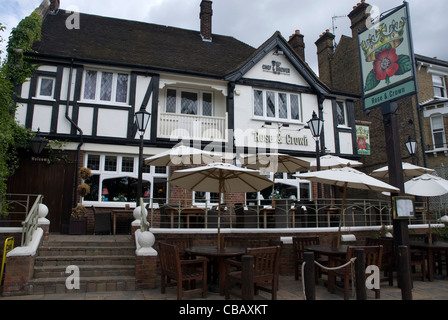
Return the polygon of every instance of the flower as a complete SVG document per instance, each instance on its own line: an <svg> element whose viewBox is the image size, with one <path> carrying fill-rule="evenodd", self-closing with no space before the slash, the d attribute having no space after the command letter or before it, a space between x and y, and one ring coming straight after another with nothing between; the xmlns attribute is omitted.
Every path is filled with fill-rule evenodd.
<svg viewBox="0 0 448 320"><path fill-rule="evenodd" d="M358 148L362 150L366 150L367 149L367 145L366 141L364 137L359 137L358 140Z"/></svg>
<svg viewBox="0 0 448 320"><path fill-rule="evenodd" d="M391 48L386 48L381 51L376 55L376 59L373 64L373 71L376 76L377 81L385 80L385 78L388 83L388 78L394 76L399 69L399 65L397 62L399 58L397 54L395 48L389 49Z"/></svg>

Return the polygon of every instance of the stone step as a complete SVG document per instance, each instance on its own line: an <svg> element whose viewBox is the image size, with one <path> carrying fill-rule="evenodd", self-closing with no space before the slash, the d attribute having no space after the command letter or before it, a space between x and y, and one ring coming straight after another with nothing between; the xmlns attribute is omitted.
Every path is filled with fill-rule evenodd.
<svg viewBox="0 0 448 320"><path fill-rule="evenodd" d="M67 277L45 278L34 279L30 281L29 294L33 295L61 293L75 293L98 292L121 291L131 291L135 290L135 277L133 276L98 277L84 277L80 276L80 289L75 289L69 290L66 285Z"/></svg>
<svg viewBox="0 0 448 320"><path fill-rule="evenodd" d="M127 276L135 276L135 266L133 265L80 265L79 268L81 278L88 277L104 277ZM34 279L67 277L71 274L66 272L66 266L36 266L34 269Z"/></svg>
<svg viewBox="0 0 448 320"><path fill-rule="evenodd" d="M61 255L59 256L37 256L35 260L35 266L64 266L75 265L77 266L86 265L135 265L135 255L122 255L118 256L100 255L90 256L86 255L70 256Z"/></svg>
<svg viewBox="0 0 448 320"><path fill-rule="evenodd" d="M112 256L125 255L131 255L135 253L135 246L118 246L114 247L96 246L57 246L50 245L39 248L38 256L59 256L63 255L68 256L85 256L108 255Z"/></svg>

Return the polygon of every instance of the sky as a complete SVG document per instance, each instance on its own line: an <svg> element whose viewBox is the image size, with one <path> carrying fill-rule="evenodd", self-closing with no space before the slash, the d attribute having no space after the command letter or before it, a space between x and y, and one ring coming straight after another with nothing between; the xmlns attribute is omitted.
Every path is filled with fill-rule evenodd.
<svg viewBox="0 0 448 320"><path fill-rule="evenodd" d="M315 42L326 29L335 34L337 43L342 35L351 36L350 22L347 16L360 0L305 0L213 0L213 33L230 36L257 48L278 30L287 39L298 29L303 34L306 47L306 61L314 71L318 74ZM91 14L152 23L193 30L199 30L199 22L200 0L61 0L61 8ZM414 47L415 53L448 61L448 46L446 39L448 0L409 0ZM41 4L41 0L0 0L0 22L8 29L0 34L4 41L0 45L0 50L5 51L9 32L25 17ZM372 0L366 2L373 6L373 13L381 13L403 4L403 0ZM1 58L6 58L2 53Z"/></svg>

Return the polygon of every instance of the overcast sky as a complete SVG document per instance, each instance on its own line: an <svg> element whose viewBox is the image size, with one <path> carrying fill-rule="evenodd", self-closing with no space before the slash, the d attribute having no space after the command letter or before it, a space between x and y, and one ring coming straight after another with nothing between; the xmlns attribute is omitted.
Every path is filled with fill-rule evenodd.
<svg viewBox="0 0 448 320"><path fill-rule="evenodd" d="M278 30L288 40L297 28L305 37L307 62L317 74L317 62L315 42L321 33L328 29L335 34L337 42L343 34L351 36L350 22L347 16L357 4L356 0L245 0L213 0L213 33L232 36L256 48L262 44ZM194 30L199 30L199 7L201 0L61 0L61 8L99 15L146 22ZM448 6L448 0L409 0L415 53L448 61L448 48L446 35ZM7 27L6 32L0 33L3 39L7 40L11 29L40 5L41 0L0 0L0 22ZM403 4L402 0L372 0L366 2L377 7L376 12L384 12ZM0 50L5 51L6 41L1 45ZM332 17L336 17L334 27Z"/></svg>

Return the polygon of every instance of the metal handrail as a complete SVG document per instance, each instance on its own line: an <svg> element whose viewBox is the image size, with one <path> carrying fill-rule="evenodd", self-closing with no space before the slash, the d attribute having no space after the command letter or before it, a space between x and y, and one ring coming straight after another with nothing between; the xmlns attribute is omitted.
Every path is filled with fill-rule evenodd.
<svg viewBox="0 0 448 320"><path fill-rule="evenodd" d="M22 236L21 245L22 247L27 246L29 245L32 239L34 233L37 229L38 225L39 213L39 206L42 202L43 201L43 197L42 195L38 195L36 200L27 215L25 219L26 220L22 222Z"/></svg>
<svg viewBox="0 0 448 320"><path fill-rule="evenodd" d="M342 203L342 199L322 199L311 201L299 202L288 199L277 199L275 209L270 208L271 201L267 201L265 205L256 204L244 205L244 213L239 214L235 204L221 205L227 208L222 214L221 228L248 228L252 229L277 228L327 228L338 227L341 223L341 227L374 227L393 224L393 214L390 200L372 199L346 199L342 221L340 221ZM175 210L173 228L177 229L186 228L185 217L181 214L184 210L184 201L172 202L157 206L155 198L149 206L150 214L149 220L152 228L171 228L171 212L164 212L170 210ZM216 205L210 206L207 202L202 205L196 205L205 211L200 215L202 220L198 228L216 228L216 222L212 223L212 216L216 221ZM427 219L425 202L416 202L417 219L409 219L409 224L424 224L428 223ZM437 222L441 214L431 214L431 222ZM164 206L165 210L160 210L159 206ZM283 201L283 206L278 205Z"/></svg>

